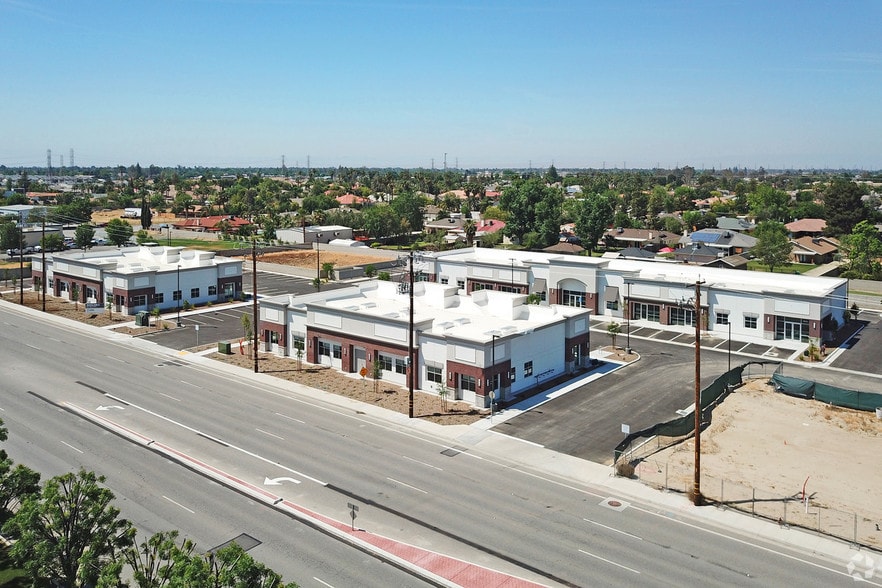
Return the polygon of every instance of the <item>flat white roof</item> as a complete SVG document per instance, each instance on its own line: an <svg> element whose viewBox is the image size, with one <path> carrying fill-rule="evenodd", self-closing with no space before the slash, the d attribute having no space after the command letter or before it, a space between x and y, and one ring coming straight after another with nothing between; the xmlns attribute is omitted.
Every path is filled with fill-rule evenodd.
<svg viewBox="0 0 882 588"><path fill-rule="evenodd" d="M469 248L434 255L437 259L464 262L511 265L513 260L516 268L521 264L544 265L565 264L578 272L578 266L606 271L615 274L635 274L642 280L681 285L695 284L696 280L704 280L707 287L759 293L801 295L820 297L827 295L847 282L844 278L821 277L792 274L771 273L674 263L615 258L604 258L497 249Z"/></svg>
<svg viewBox="0 0 882 588"><path fill-rule="evenodd" d="M569 317L588 313L588 309L554 305L526 305L526 295L487 290L476 291L469 295L456 294L456 287L433 283L419 282L414 285L414 324L423 324L429 320L432 327L422 332L480 342L492 342L494 334L497 338L510 334L522 333L557 323ZM399 282L377 281L359 285L359 291L348 296L316 301L315 305L331 309L356 313L361 316L405 322L409 321L409 296L407 292L399 292Z"/></svg>
<svg viewBox="0 0 882 588"><path fill-rule="evenodd" d="M241 259L225 258L216 258L214 251L187 249L182 247L152 246L136 246L126 248L56 253L51 254L53 261L63 261L83 265L100 266L107 271L129 274L140 273L144 271L154 271L158 272L182 270L196 268L216 266L225 263L241 263Z"/></svg>

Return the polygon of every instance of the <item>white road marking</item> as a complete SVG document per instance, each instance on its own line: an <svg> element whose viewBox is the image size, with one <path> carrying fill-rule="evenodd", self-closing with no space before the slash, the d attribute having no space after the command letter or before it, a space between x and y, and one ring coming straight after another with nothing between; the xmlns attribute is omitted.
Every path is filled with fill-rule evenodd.
<svg viewBox="0 0 882 588"><path fill-rule="evenodd" d="M411 461L425 466L439 471L443 471L443 469L441 468L425 462L412 458L406 455L402 455L403 458Z"/></svg>
<svg viewBox="0 0 882 588"><path fill-rule="evenodd" d="M700 530L718 537L729 539L737 543L753 547L766 552L770 553L834 573L845 576L850 576L847 572L832 568L813 562L795 556L744 540L708 529L674 518L670 517L665 514L655 512L636 506L632 505L631 508L661 518L681 524L694 529ZM874 584L878 586L882 584Z"/></svg>
<svg viewBox="0 0 882 588"><path fill-rule="evenodd" d="M30 344L24 344L27 345L25 346L38 351L41 351L41 348L38 347Z"/></svg>
<svg viewBox="0 0 882 588"><path fill-rule="evenodd" d="M318 582L330 588L334 588L332 585L326 582L325 582L317 577L314 577L313 579Z"/></svg>
<svg viewBox="0 0 882 588"><path fill-rule="evenodd" d="M417 487L413 486L392 478L391 477L387 477L387 481L388 479L394 483L399 484L411 489L421 492L425 494L428 494L428 492Z"/></svg>
<svg viewBox="0 0 882 588"><path fill-rule="evenodd" d="M173 504L187 511L192 514L195 514L195 511L188 508L184 506L170 498L164 495L162 497Z"/></svg>
<svg viewBox="0 0 882 588"><path fill-rule="evenodd" d="M581 549L577 550L584 554L610 564L632 572L636 574L641 574L641 572L632 568L623 565L618 563L594 554L588 552Z"/></svg>
<svg viewBox="0 0 882 588"><path fill-rule="evenodd" d="M291 468L284 466L273 460L261 456L255 453L235 445L229 444L217 438L163 415L148 409L110 395L106 397L125 403L133 408L141 411L204 437L224 443L230 448L282 469L296 475L314 482L322 486L327 486L327 483Z"/></svg>
<svg viewBox="0 0 882 588"><path fill-rule="evenodd" d="M112 356L106 356L108 359L116 361L122 363L127 363L126 361Z"/></svg>
<svg viewBox="0 0 882 588"><path fill-rule="evenodd" d="M604 528L642 541L643 540L641 537L600 523L583 517L583 520L590 523Z"/></svg>
<svg viewBox="0 0 882 588"><path fill-rule="evenodd" d="M159 393L159 394L172 400L179 402L181 402L181 400L170 395L162 392Z"/></svg>
<svg viewBox="0 0 882 588"><path fill-rule="evenodd" d="M100 373L103 373L103 371L95 367L91 366L87 364L82 364L87 368L93 370Z"/></svg>
<svg viewBox="0 0 882 588"><path fill-rule="evenodd" d="M282 437L269 432L256 427L256 431L275 438L280 440L284 440L284 438Z"/></svg>
<svg viewBox="0 0 882 588"><path fill-rule="evenodd" d="M276 415L286 419L294 421L301 424L306 424L306 422L302 420L280 413L275 413Z"/></svg>
<svg viewBox="0 0 882 588"><path fill-rule="evenodd" d="M60 442L65 445L71 449L78 452L82 454L85 452L63 441Z"/></svg>
<svg viewBox="0 0 882 588"><path fill-rule="evenodd" d="M179 380L181 383L192 387L200 388L202 387L197 385L184 380Z"/></svg>

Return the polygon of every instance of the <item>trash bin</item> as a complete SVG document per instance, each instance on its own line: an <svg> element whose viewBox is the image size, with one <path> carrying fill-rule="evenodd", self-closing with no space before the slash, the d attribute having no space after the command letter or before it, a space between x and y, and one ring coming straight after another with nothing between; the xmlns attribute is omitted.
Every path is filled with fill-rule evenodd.
<svg viewBox="0 0 882 588"><path fill-rule="evenodd" d="M135 317L135 325L138 326L149 327L149 316L148 312L144 311L139 311Z"/></svg>
<svg viewBox="0 0 882 588"><path fill-rule="evenodd" d="M232 354L231 347L231 343L228 341L219 341L218 344L218 353L225 354Z"/></svg>

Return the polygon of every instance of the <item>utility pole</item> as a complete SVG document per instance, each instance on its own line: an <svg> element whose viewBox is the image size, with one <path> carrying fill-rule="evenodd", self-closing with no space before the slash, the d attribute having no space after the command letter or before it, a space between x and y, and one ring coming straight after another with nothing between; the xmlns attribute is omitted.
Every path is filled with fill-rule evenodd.
<svg viewBox="0 0 882 588"><path fill-rule="evenodd" d="M23 272L23 251L24 247L23 226L23 216L22 211L19 211L19 244L18 251L20 263L19 283L20 305L24 307L23 284L24 275Z"/></svg>
<svg viewBox="0 0 882 588"><path fill-rule="evenodd" d="M703 502L700 487L700 433L702 417L700 371L701 354L700 349L700 334L701 312L700 285L704 282L699 278L695 283L694 306L695 336L695 364L694 387L695 400L694 409L694 467L693 500L694 506L700 506Z"/></svg>
<svg viewBox="0 0 882 588"><path fill-rule="evenodd" d="M47 277L45 253L45 247L46 243L45 238L46 214L45 209L42 217L41 260L42 277L41 281L42 299L42 312L46 313L46 285Z"/></svg>
<svg viewBox="0 0 882 588"><path fill-rule="evenodd" d="M253 306L253 349L254 373L259 373L258 339L259 323L259 315L258 308L257 285L256 250L256 238L252 238L252 276Z"/></svg>
<svg viewBox="0 0 882 588"><path fill-rule="evenodd" d="M409 254L409 319L408 342L408 391L409 395L408 408L408 412L409 418L414 418L414 378L415 368L413 360L414 318L414 303L413 299L414 281L414 254L412 250Z"/></svg>

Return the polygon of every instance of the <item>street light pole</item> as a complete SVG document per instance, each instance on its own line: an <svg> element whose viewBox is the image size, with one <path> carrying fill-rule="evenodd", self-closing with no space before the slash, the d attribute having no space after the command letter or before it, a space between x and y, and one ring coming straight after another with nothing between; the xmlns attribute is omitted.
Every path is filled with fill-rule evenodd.
<svg viewBox="0 0 882 588"><path fill-rule="evenodd" d="M176 327L181 327L182 326L180 318L181 302L182 294L180 284L180 263L177 266L177 316Z"/></svg>
<svg viewBox="0 0 882 588"><path fill-rule="evenodd" d="M514 266L515 258L510 258L511 264L511 270L510 279L512 292L514 292Z"/></svg>
<svg viewBox="0 0 882 588"><path fill-rule="evenodd" d="M491 356L491 380L492 384L490 389L495 392L497 380L496 379L495 364L496 366L495 351L495 342L499 335L493 333L492 337Z"/></svg>
<svg viewBox="0 0 882 588"><path fill-rule="evenodd" d="M317 233L315 241L316 247L316 264L317 272L316 283L316 287L317 291L320 291L321 282L320 249L320 240L322 236L322 233Z"/></svg>
<svg viewBox="0 0 882 588"><path fill-rule="evenodd" d="M626 317L626 352L630 354L631 349L630 346L630 316L631 312L630 303L630 296L631 282L626 283L627 289L625 309Z"/></svg>
<svg viewBox="0 0 882 588"><path fill-rule="evenodd" d="M414 417L414 383L415 367L413 359L414 351L414 302L413 298L414 294L414 254L412 250L409 254L409 318L408 341L408 391L409 395L408 408L409 419Z"/></svg>
<svg viewBox="0 0 882 588"><path fill-rule="evenodd" d="M259 373L259 367L258 339L259 325L258 299L257 290L257 277L256 254L256 238L252 239L252 279L253 301L253 323L254 327L253 340L253 348L254 352L253 361L253 367L254 373Z"/></svg>

